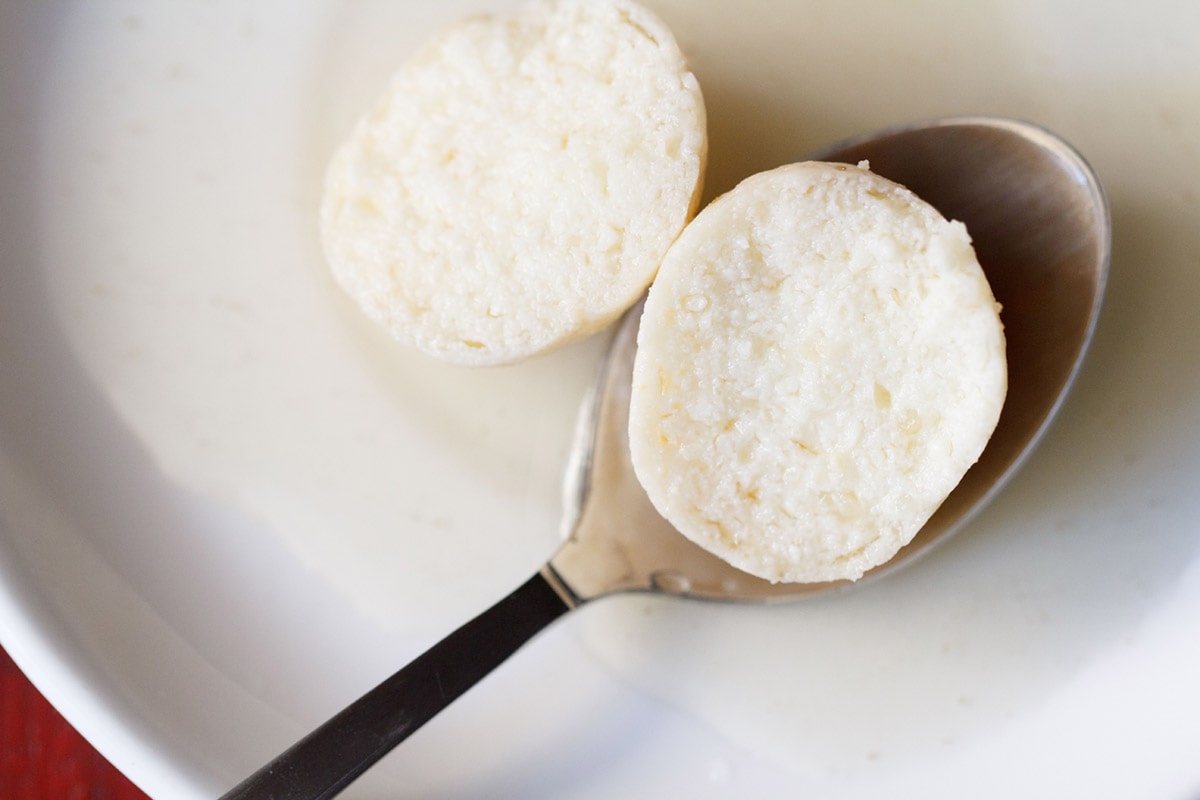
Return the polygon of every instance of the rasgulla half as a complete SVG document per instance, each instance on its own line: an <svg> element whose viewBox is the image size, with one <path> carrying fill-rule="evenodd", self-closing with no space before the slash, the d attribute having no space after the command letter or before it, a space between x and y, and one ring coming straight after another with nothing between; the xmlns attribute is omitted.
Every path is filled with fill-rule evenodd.
<svg viewBox="0 0 1200 800"><path fill-rule="evenodd" d="M998 420L1007 387L1005 343L997 305L962 223L948 221L908 190L859 166L806 161L752 176L702 211L670 248L648 297L641 323L632 390L630 437L635 472L660 513L686 536L746 572L777 582L818 582L855 578L889 559L916 534L983 451Z"/></svg>
<svg viewBox="0 0 1200 800"><path fill-rule="evenodd" d="M650 12L629 0L534 0L505 17L476 17L459 22L428 43L396 73L384 95L337 150L328 169L320 211L321 240L335 279L366 313L401 341L434 357L459 364L484 365L515 361L603 328L640 297L656 273L664 253L695 212L701 190L707 150L705 112L700 88L670 30Z"/></svg>

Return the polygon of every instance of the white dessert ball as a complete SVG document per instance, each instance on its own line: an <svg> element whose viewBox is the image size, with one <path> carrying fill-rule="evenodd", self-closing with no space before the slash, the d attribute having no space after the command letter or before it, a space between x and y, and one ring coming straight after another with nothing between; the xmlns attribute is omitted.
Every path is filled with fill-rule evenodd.
<svg viewBox="0 0 1200 800"><path fill-rule="evenodd" d="M948 221L913 193L859 166L806 161L750 177L702 211L668 251L644 308L634 369L629 434L635 472L659 512L686 536L744 571L778 582L818 582L856 578L889 559L914 536L981 454L998 420L1006 391L1005 343L998 307L962 223Z"/></svg>
<svg viewBox="0 0 1200 800"><path fill-rule="evenodd" d="M386 92L337 151L328 170L320 212L321 240L335 279L363 309L401 341L437 358L467 365L499 364L521 359L605 327L643 294L667 249L696 210L708 148L701 90L670 30L649 11L627 0L535 0L508 16L468 18L442 33L399 69Z"/></svg>

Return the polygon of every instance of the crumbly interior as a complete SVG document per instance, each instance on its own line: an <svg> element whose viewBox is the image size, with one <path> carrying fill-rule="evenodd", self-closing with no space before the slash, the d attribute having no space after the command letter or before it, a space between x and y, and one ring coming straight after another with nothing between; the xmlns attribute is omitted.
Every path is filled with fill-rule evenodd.
<svg viewBox="0 0 1200 800"><path fill-rule="evenodd" d="M398 71L384 96L336 153L329 168L321 211L321 238L335 278L366 312L401 340L439 358L463 364L493 364L517 360L603 327L637 299L651 281L666 250L696 209L706 154L705 114L700 90L669 30L647 10L627 0L534 0L507 18L476 17L458 24L433 41Z"/></svg>
<svg viewBox="0 0 1200 800"><path fill-rule="evenodd" d="M1005 346L998 308L962 224L948 221L911 192L860 167L808 162L753 176L701 212L668 252L649 296L641 325L632 393L630 436L635 471L659 511L687 536L743 570L774 581L805 582L853 579L889 559L914 536L980 455L997 422L1006 391Z"/></svg>

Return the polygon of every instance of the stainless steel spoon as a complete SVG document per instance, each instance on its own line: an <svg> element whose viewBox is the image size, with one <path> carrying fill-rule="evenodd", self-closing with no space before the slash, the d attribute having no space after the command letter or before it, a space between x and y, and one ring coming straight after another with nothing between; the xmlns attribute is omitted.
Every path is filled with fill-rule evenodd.
<svg viewBox="0 0 1200 800"><path fill-rule="evenodd" d="M844 142L807 157L853 163L867 158L873 171L907 186L947 216L965 222L999 303L1006 328L1010 387L1001 420L982 457L913 541L891 561L867 574L873 577L908 563L964 524L1009 479L1040 438L1074 379L1095 324L1108 271L1110 226L1107 204L1096 175L1073 149L1051 133L1026 123L994 118L956 118L900 127ZM772 584L741 572L683 538L657 514L634 476L628 455L627 420L630 378L641 306L631 310L618 327L592 398L581 421L567 492L567 540L545 566L521 587L454 632L226 794L224 798L330 798L557 618L586 602L619 592L652 591L687 597L756 602L788 600L847 584Z"/></svg>

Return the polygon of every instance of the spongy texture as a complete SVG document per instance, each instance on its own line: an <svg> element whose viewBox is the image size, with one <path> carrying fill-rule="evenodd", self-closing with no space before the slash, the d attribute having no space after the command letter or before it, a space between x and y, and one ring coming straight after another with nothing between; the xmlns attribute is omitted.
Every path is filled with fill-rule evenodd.
<svg viewBox="0 0 1200 800"><path fill-rule="evenodd" d="M773 581L808 582L853 579L889 559L912 538L981 454L997 422L1006 391L1005 343L998 308L962 223L948 221L906 189L857 166L806 162L752 176L701 212L670 249L649 294L640 328L632 391L630 437L635 472L661 514L688 537L743 570Z"/></svg>
<svg viewBox="0 0 1200 800"><path fill-rule="evenodd" d="M707 149L704 106L699 86L670 31L654 15L628 0L535 0L505 18L478 17L460 22L429 43L397 72L385 94L335 154L329 168L320 212L323 247L335 278L371 318L383 324L396 338L437 358L463 364L495 364L517 360L603 328L643 294L668 247L693 214L699 198Z"/></svg>

